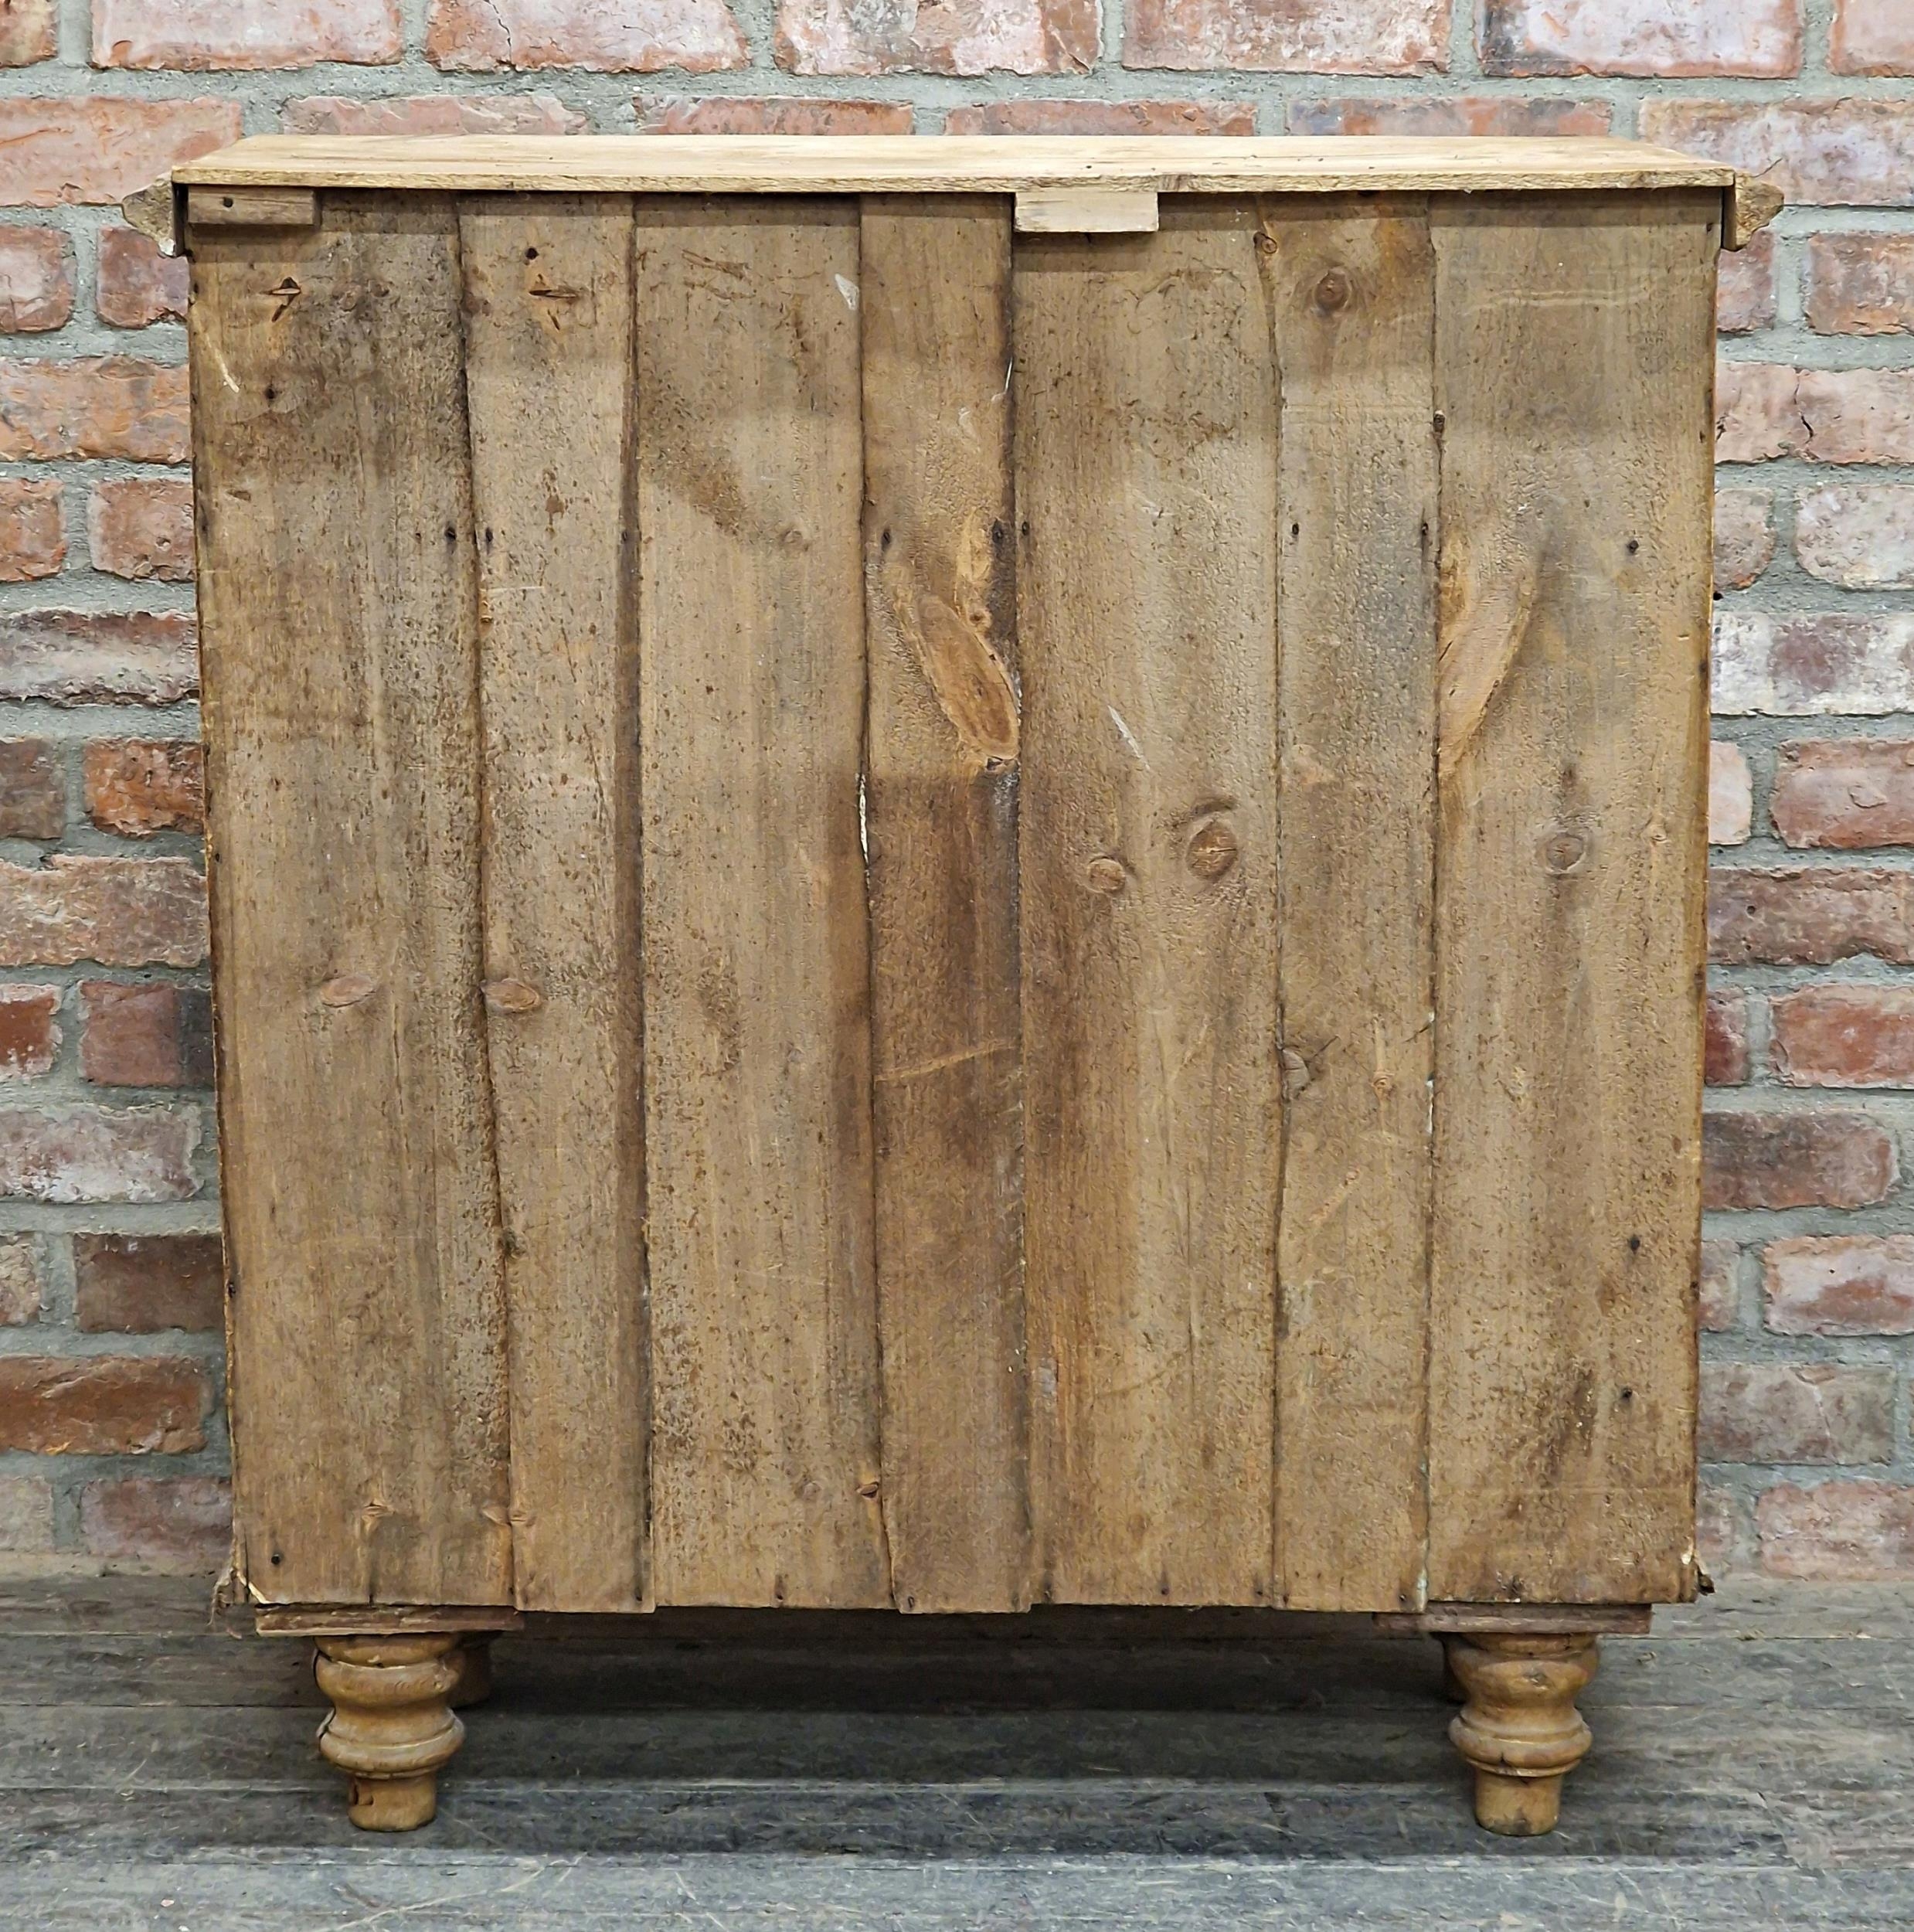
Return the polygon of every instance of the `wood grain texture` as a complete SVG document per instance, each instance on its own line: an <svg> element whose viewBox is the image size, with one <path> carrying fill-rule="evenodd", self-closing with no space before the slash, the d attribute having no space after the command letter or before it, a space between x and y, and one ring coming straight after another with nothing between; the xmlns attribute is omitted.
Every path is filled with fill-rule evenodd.
<svg viewBox="0 0 1914 1932"><path fill-rule="evenodd" d="M1443 413L1435 1214L1433 1236L1430 1596L1455 1600L1656 1601L1692 1594L1695 1274L1697 1271L1714 258L1720 242L1719 198L1699 193L1623 204L1581 197L1503 202L1436 219L1438 406Z"/></svg>
<svg viewBox="0 0 1914 1932"><path fill-rule="evenodd" d="M480 189L488 191L795 192L997 192L1095 185L1224 194L1379 190L1406 192L1730 187L1736 178L1732 166L1636 141L1599 138L1324 138L1056 137L580 136L347 137L260 135L175 167L174 182L201 185Z"/></svg>
<svg viewBox="0 0 1914 1932"><path fill-rule="evenodd" d="M481 632L485 1016L503 1223L511 1375L512 1511L517 1603L527 1608L618 1611L644 1605L648 1409L644 1318L637 879L637 661L631 454L632 214L626 198L475 197L460 205Z"/></svg>
<svg viewBox="0 0 1914 1932"><path fill-rule="evenodd" d="M653 1389L652 1554L657 1601L880 1605L891 1597L881 1509L870 1113L869 987L859 798L865 692L857 207L845 201L763 199L639 204L637 243L644 1004Z"/></svg>
<svg viewBox="0 0 1914 1932"><path fill-rule="evenodd" d="M1275 958L1275 382L1249 204L1166 205L1156 237L1026 238L1015 272L1019 642L1025 695L1021 875L1028 1122L1026 1277L1031 1327L1033 1505L1045 1593L1058 1600L1266 1601L1271 1577L1275 1187L1280 1158Z"/></svg>
<svg viewBox="0 0 1914 1932"><path fill-rule="evenodd" d="M1266 203L1260 253L1281 377L1278 531L1280 1011L1286 1075L1279 1259L1276 1573L1280 1600L1295 1607L1412 1608L1421 1604L1426 1522L1426 1427L1435 740L1437 445L1433 416L1433 271L1425 202L1324 199Z"/></svg>
<svg viewBox="0 0 1914 1932"><path fill-rule="evenodd" d="M192 359L199 553L226 1226L236 1291L230 1308L239 1566L255 1598L302 1602L509 1602L512 1588L501 1258L480 1015L478 655L455 215L448 200L329 199L322 230L202 236L197 256Z"/></svg>
<svg viewBox="0 0 1914 1932"><path fill-rule="evenodd" d="M1030 1589L1022 1238L1022 1090L1015 869L1019 705L1015 678L1015 515L1010 453L1010 219L1001 199L867 201L862 210L861 285L869 696L865 759L872 960L877 1274L883 1374L883 1497L897 1607L909 1611L991 1611L1027 1607Z"/></svg>

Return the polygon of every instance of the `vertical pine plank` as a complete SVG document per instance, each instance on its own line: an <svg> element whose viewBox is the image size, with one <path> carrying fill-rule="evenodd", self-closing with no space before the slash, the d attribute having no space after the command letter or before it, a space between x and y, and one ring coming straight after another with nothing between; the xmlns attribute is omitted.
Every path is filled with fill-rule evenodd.
<svg viewBox="0 0 1914 1932"><path fill-rule="evenodd" d="M636 260L644 1007L651 1331L653 1588L658 1602L865 1605L890 1599L881 1504L872 1195L867 919L859 819L865 685L856 204L831 199L677 198L638 203Z"/></svg>
<svg viewBox="0 0 1914 1932"><path fill-rule="evenodd" d="M1015 281L1019 640L1025 697L1021 856L1033 1504L1045 1593L1056 1600L1257 1602L1271 1595L1276 1182L1280 1162L1276 1028L1275 583L1276 386L1249 206L1208 197L1188 206L1166 197L1157 236L1020 238Z"/></svg>
<svg viewBox="0 0 1914 1932"><path fill-rule="evenodd" d="M1698 1250L1713 286L1720 209L1712 195L1671 192L1637 197L1511 198L1436 204L1437 403L1443 417L1437 933L1436 1165L1433 1260L1430 1596L1448 1600L1648 1600L1690 1596L1694 1588L1694 1286Z"/></svg>
<svg viewBox="0 0 1914 1932"><path fill-rule="evenodd" d="M1263 260L1280 369L1279 687L1280 1005L1287 1077L1280 1236L1276 1567L1280 1600L1297 1608L1387 1610L1421 1606L1426 1525L1426 1428L1435 737L1437 452L1433 389L1433 274L1426 202L1314 196L1267 204Z"/></svg>
<svg viewBox="0 0 1914 1932"><path fill-rule="evenodd" d="M1029 1602L1020 1169L1022 1131L1015 872L1018 701L1014 679L1014 516L1009 450L1011 207L1008 197L869 198L862 227L866 594L869 648L867 803L871 915L877 1270L883 1379L883 1497L897 1606L924 1611L1010 1610Z"/></svg>
<svg viewBox="0 0 1914 1932"><path fill-rule="evenodd" d="M275 1601L496 1603L512 1598L504 1309L480 1002L478 651L456 219L447 198L328 196L321 229L202 234L196 243L192 413L199 466L198 532L226 1216L236 1288L231 1312L236 1506L243 1570L255 1597Z"/></svg>
<svg viewBox="0 0 1914 1932"><path fill-rule="evenodd" d="M510 1348L513 1530L517 1600L524 1608L617 1611L643 1605L648 1418L642 1296L642 1154L637 958L637 645L627 488L631 364L631 204L627 197L468 197L460 206L481 629L486 1024L497 1137Z"/></svg>

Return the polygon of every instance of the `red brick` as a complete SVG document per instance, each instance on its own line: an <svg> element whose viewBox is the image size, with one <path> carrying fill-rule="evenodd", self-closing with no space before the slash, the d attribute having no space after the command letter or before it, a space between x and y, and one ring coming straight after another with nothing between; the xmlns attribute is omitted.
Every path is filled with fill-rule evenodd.
<svg viewBox="0 0 1914 1932"><path fill-rule="evenodd" d="M60 995L56 987L0 981L0 1082L46 1074L51 1070L61 1035L56 1022Z"/></svg>
<svg viewBox="0 0 1914 1932"><path fill-rule="evenodd" d="M13 1555L50 1553L55 1546L52 1485L42 1478L27 1476L0 1476L0 1549Z"/></svg>
<svg viewBox="0 0 1914 1932"><path fill-rule="evenodd" d="M1150 135L1248 136L1255 133L1256 111L1253 103L1162 100L1120 102L1024 99L972 104L953 108L945 118L945 132L958 135Z"/></svg>
<svg viewBox="0 0 1914 1932"><path fill-rule="evenodd" d="M398 60L403 46L396 0L277 0L267 7L254 0L93 0L93 64L98 68L160 68L192 70L279 69L325 62L376 64Z"/></svg>
<svg viewBox="0 0 1914 1932"><path fill-rule="evenodd" d="M1807 429L1804 452L1810 460L1841 464L1878 464L1914 462L1914 369L1862 369L1838 371L1807 369L1800 370L1795 401Z"/></svg>
<svg viewBox="0 0 1914 1932"><path fill-rule="evenodd" d="M87 981L80 988L83 1028L80 1060L83 1077L95 1084L150 1087L211 1087L212 1077L210 1004L206 991L167 982L130 985L115 981Z"/></svg>
<svg viewBox="0 0 1914 1932"><path fill-rule="evenodd" d="M426 44L428 57L441 69L480 70L571 67L612 71L654 71L671 66L701 73L745 66L750 56L746 43L725 0L432 0Z"/></svg>
<svg viewBox="0 0 1914 1932"><path fill-rule="evenodd" d="M1882 715L1914 708L1914 614L1896 612L1872 616L1826 613L1780 617L1758 611L1717 612L1714 628L1712 701L1717 714L1790 716L1853 714Z"/></svg>
<svg viewBox="0 0 1914 1932"><path fill-rule="evenodd" d="M1774 1114L1716 1111L1705 1116L1703 1139L1704 1200L1710 1209L1780 1209L1800 1206L1853 1207L1872 1204L1885 1199L1899 1178L1895 1142L1881 1124L1866 1114L1828 1112Z"/></svg>
<svg viewBox="0 0 1914 1932"><path fill-rule="evenodd" d="M1754 583L1773 558L1776 543L1772 521L1773 496L1766 491L1746 488L1723 488L1716 492L1714 513L1714 571L1717 587L1740 589Z"/></svg>
<svg viewBox="0 0 1914 1932"><path fill-rule="evenodd" d="M1902 485L1826 485L1802 495L1797 502L1796 552L1804 570L1821 580L1852 589L1903 589L1914 587L1914 486Z"/></svg>
<svg viewBox="0 0 1914 1932"><path fill-rule="evenodd" d="M1772 998L1774 1071L1790 1086L1843 1088L1905 1087L1914 1082L1914 988L1861 984L1834 984L1805 987Z"/></svg>
<svg viewBox="0 0 1914 1932"><path fill-rule="evenodd" d="M27 1476L0 1476L0 1549L12 1554L43 1554L50 1553L55 1546L52 1487L44 1478Z"/></svg>
<svg viewBox="0 0 1914 1932"><path fill-rule="evenodd" d="M1644 102L1639 124L1642 138L1732 165L1763 176L1797 203L1893 206L1914 196L1914 100L1887 98L1793 99L1763 103L1662 97Z"/></svg>
<svg viewBox="0 0 1914 1932"><path fill-rule="evenodd" d="M1914 742L1901 739L1847 738L1792 741L1778 749L1771 809L1776 829L1786 844L1800 849L1851 849L1914 843Z"/></svg>
<svg viewBox="0 0 1914 1932"><path fill-rule="evenodd" d="M186 367L129 357L112 356L67 361L0 359L0 457L12 459L86 457L172 463L184 462L188 454Z"/></svg>
<svg viewBox="0 0 1914 1932"><path fill-rule="evenodd" d="M0 1238L0 1326L19 1326L37 1320L43 1303L42 1272L36 1243L30 1236Z"/></svg>
<svg viewBox="0 0 1914 1932"><path fill-rule="evenodd" d="M1890 1580L1914 1577L1914 1487L1859 1478L1831 1480L1809 1488L1783 1482L1768 1490L1758 1499L1756 1518L1763 1569L1776 1577L1819 1581Z"/></svg>
<svg viewBox="0 0 1914 1932"><path fill-rule="evenodd" d="M1787 365L1726 360L1719 364L1715 393L1716 460L1720 462L1752 462L1804 453L1808 439L1808 426L1801 418L1797 396L1800 372Z"/></svg>
<svg viewBox="0 0 1914 1932"><path fill-rule="evenodd" d="M1793 1236L1769 1243L1765 1252L1763 1270L1766 1327L1776 1333L1842 1337L1914 1333L1914 1235Z"/></svg>
<svg viewBox="0 0 1914 1932"><path fill-rule="evenodd" d="M1124 65L1130 68L1213 69L1368 73L1408 73L1446 69L1450 10L1444 0L1128 0L1123 49Z"/></svg>
<svg viewBox="0 0 1914 1932"><path fill-rule="evenodd" d="M83 1485L80 1502L82 1534L87 1551L105 1560L135 1563L144 1570L182 1573L213 1573L229 1559L231 1545L231 1498L229 1482L212 1476L103 1480Z"/></svg>
<svg viewBox="0 0 1914 1932"><path fill-rule="evenodd" d="M1746 757L1738 745L1717 740L1711 744L1708 804L1708 835L1711 845L1730 845L1745 842L1750 835L1752 816L1752 777Z"/></svg>
<svg viewBox="0 0 1914 1932"><path fill-rule="evenodd" d="M1710 1240L1702 1243L1698 1310L1700 1328L1712 1332L1729 1332L1738 1325L1738 1293L1735 1277L1739 1250L1733 1241Z"/></svg>
<svg viewBox="0 0 1914 1932"><path fill-rule="evenodd" d="M719 97L701 100L639 97L635 102L639 132L654 134L836 135L908 134L913 130L913 109L907 104L875 100Z"/></svg>
<svg viewBox="0 0 1914 1932"><path fill-rule="evenodd" d="M15 583L36 580L58 573L66 558L60 480L54 478L0 478L0 582Z"/></svg>
<svg viewBox="0 0 1914 1932"><path fill-rule="evenodd" d="M1904 0L1836 0L1828 63L1835 73L1884 74L1914 74L1914 12Z"/></svg>
<svg viewBox="0 0 1914 1932"><path fill-rule="evenodd" d="M1821 233L1809 237L1806 263L1806 317L1810 328L1822 333L1872 335L1914 332L1914 233Z"/></svg>
<svg viewBox="0 0 1914 1932"><path fill-rule="evenodd" d="M1723 252L1719 257L1717 298L1717 328L1723 333L1740 333L1767 325L1776 318L1777 296L1773 230L1763 230L1742 250Z"/></svg>
<svg viewBox="0 0 1914 1932"><path fill-rule="evenodd" d="M1653 77L1732 75L1776 77L1798 73L1802 62L1800 0L1740 0L1740 5L1696 6L1691 0L1483 0L1477 11L1477 46L1484 72L1504 75L1555 75L1579 73Z"/></svg>
<svg viewBox="0 0 1914 1932"><path fill-rule="evenodd" d="M167 706L195 696L198 682L195 624L185 613L97 613L42 611L0 614L0 699L36 699L59 705L121 702Z"/></svg>
<svg viewBox="0 0 1914 1932"><path fill-rule="evenodd" d="M138 100L96 95L90 98L12 98L0 102L0 204L33 206L115 203L163 175L173 165L236 140L241 131L241 109L236 102L209 100Z"/></svg>
<svg viewBox="0 0 1914 1932"><path fill-rule="evenodd" d="M143 1203L190 1199L199 1191L192 1161L201 1132L196 1111L175 1104L168 1111L70 1106L0 1109L0 1196L47 1203Z"/></svg>
<svg viewBox="0 0 1914 1932"><path fill-rule="evenodd" d="M0 68L32 64L53 57L57 49L56 0L0 0Z"/></svg>
<svg viewBox="0 0 1914 1932"><path fill-rule="evenodd" d="M36 227L12 226L0 228L0 332L35 332L59 329L70 319L74 306L74 289L66 238L55 230Z"/></svg>
<svg viewBox="0 0 1914 1932"><path fill-rule="evenodd" d="M468 134L568 134L586 131L589 117L547 94L514 96L461 97L442 94L365 100L336 97L309 97L289 100L283 112L284 124L289 131L304 134L438 135Z"/></svg>
<svg viewBox="0 0 1914 1932"><path fill-rule="evenodd" d="M183 1358L96 1355L71 1358L0 1356L0 1448L42 1454L111 1454L190 1453L206 1446L205 1423L212 1406L212 1389L199 1363Z"/></svg>
<svg viewBox="0 0 1914 1932"><path fill-rule="evenodd" d="M42 1478L31 1476L0 1476L0 1549L10 1556L48 1556L55 1553L56 1542L53 1485Z"/></svg>
<svg viewBox="0 0 1914 1932"><path fill-rule="evenodd" d="M190 264L185 257L164 257L151 240L128 228L108 227L100 236L96 301L100 318L111 327L141 328L161 320L183 320L189 297Z"/></svg>
<svg viewBox="0 0 1914 1932"><path fill-rule="evenodd" d="M83 753L83 781L88 816L99 829L144 838L162 830L202 831L204 819L203 751L198 743L186 740L92 740Z"/></svg>
<svg viewBox="0 0 1914 1932"><path fill-rule="evenodd" d="M1093 66L1099 53L1099 9L1096 0L1005 0L991 7L920 8L913 0L779 0L774 49L780 66L805 74L872 74L905 70L975 75L1000 69L1029 74L1083 72Z"/></svg>
<svg viewBox="0 0 1914 1932"><path fill-rule="evenodd" d="M221 1241L216 1234L154 1235L83 1234L73 1237L77 1325L83 1332L157 1332L175 1329L194 1332L216 1331L223 1326L224 1292Z"/></svg>
<svg viewBox="0 0 1914 1932"><path fill-rule="evenodd" d="M64 831L66 819L65 779L50 747L41 740L0 740L0 837L44 839L58 838Z"/></svg>
<svg viewBox="0 0 1914 1932"><path fill-rule="evenodd" d="M1766 871L1739 867L1719 869L1709 876L1709 957L1718 963L1827 964L1865 954L1899 964L1914 963L1914 872L1874 869L1834 867Z"/></svg>
<svg viewBox="0 0 1914 1932"><path fill-rule="evenodd" d="M1714 1578L1728 1575L1740 1565L1746 1540L1742 1507L1739 1498L1730 1490L1706 1484L1699 1486L1697 1498L1697 1550L1705 1571Z"/></svg>
<svg viewBox="0 0 1914 1932"><path fill-rule="evenodd" d="M193 573L193 519L191 484L187 478L110 478L95 488L89 508L89 544L93 566L110 574L138 580L155 578L166 581L191 581Z"/></svg>
<svg viewBox="0 0 1914 1932"><path fill-rule="evenodd" d="M1823 1363L1704 1363L1702 1367L1698 1444L1703 1461L1735 1463L1861 1464L1889 1461L1892 1455L1894 1382L1890 1370Z"/></svg>
<svg viewBox="0 0 1914 1932"><path fill-rule="evenodd" d="M69 964L87 959L106 966L196 965L206 957L207 930L204 876L184 859L156 857L124 859L54 852L38 868L0 862L0 965Z"/></svg>
<svg viewBox="0 0 1914 1932"><path fill-rule="evenodd" d="M1578 136L1606 134L1612 127L1612 112L1607 103L1511 95L1291 100L1286 123L1290 133L1300 135L1477 136Z"/></svg>
<svg viewBox="0 0 1914 1932"><path fill-rule="evenodd" d="M1709 1087L1745 1084L1749 1075L1749 1061L1746 996L1736 991L1720 991L1708 993L1705 1008L1705 1080Z"/></svg>

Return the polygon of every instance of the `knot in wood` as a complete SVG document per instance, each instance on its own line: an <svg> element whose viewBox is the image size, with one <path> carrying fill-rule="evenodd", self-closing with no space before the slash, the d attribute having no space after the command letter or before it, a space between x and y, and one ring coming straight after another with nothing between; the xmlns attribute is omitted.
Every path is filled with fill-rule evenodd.
<svg viewBox="0 0 1914 1932"><path fill-rule="evenodd" d="M362 974L346 974L329 979L318 988L318 998L323 1005L333 1009L345 1008L360 1003L377 990L377 983L370 977Z"/></svg>
<svg viewBox="0 0 1914 1932"><path fill-rule="evenodd" d="M1107 895L1120 893L1127 880L1127 869L1118 859L1105 855L1093 859L1088 864L1086 872L1086 882L1092 889Z"/></svg>
<svg viewBox="0 0 1914 1932"><path fill-rule="evenodd" d="M1351 284L1348 274L1341 268L1331 268L1324 273L1316 284L1313 298L1315 307L1325 315L1338 313L1348 304L1352 292Z"/></svg>
<svg viewBox="0 0 1914 1932"><path fill-rule="evenodd" d="M1556 876L1567 876L1579 869L1586 860L1589 842L1586 835L1569 827L1556 827L1545 835L1541 845L1541 858L1545 870Z"/></svg>
<svg viewBox="0 0 1914 1932"><path fill-rule="evenodd" d="M483 994L488 1007L495 1012L515 1014L532 1011L542 1005L542 996L535 988L515 978L506 978L484 982Z"/></svg>
<svg viewBox="0 0 1914 1932"><path fill-rule="evenodd" d="M1232 867L1239 855L1239 842L1229 826L1219 820L1212 820L1198 829L1190 842L1185 857L1190 870L1208 881L1220 878Z"/></svg>

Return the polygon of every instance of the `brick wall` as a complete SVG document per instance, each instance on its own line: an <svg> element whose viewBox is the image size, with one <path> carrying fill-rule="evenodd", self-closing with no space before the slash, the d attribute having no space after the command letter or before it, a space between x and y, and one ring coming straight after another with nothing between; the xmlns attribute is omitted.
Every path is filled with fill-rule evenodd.
<svg viewBox="0 0 1914 1932"><path fill-rule="evenodd" d="M1806 1577L1914 1574L1914 3L1904 0L1022 0L922 9L908 0L0 0L0 1567L141 1563L210 1569L220 1556L225 1499L192 621L181 272L118 224L113 202L167 165L246 130L1638 133L1771 172L1794 203L1753 250L1724 262L1711 1079L1702 1503L1708 1561Z"/></svg>

